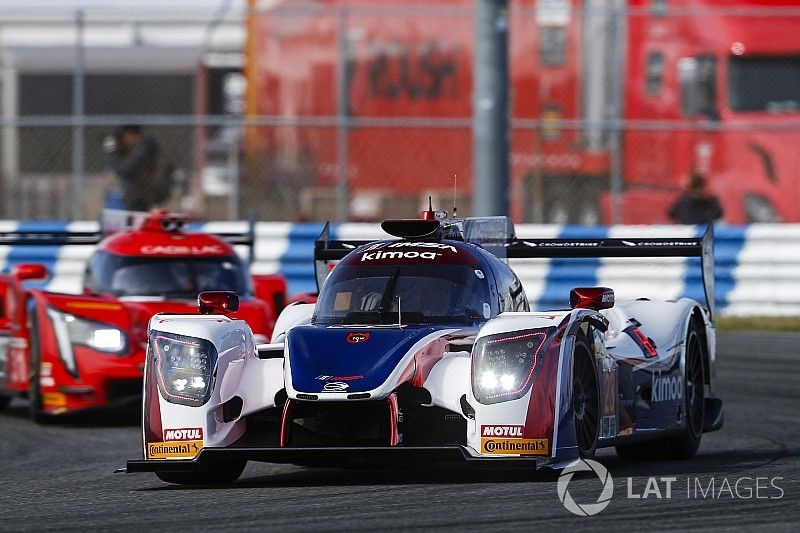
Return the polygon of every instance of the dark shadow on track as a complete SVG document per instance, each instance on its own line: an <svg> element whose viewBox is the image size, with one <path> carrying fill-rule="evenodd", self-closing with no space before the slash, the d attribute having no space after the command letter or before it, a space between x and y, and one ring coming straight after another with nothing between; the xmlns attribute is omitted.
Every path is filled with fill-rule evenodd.
<svg viewBox="0 0 800 533"><path fill-rule="evenodd" d="M140 405L111 408L97 408L69 414L47 417L44 426L79 427L91 428L100 427L116 427L137 426L141 424L141 412ZM3 416L8 416L20 419L29 419L29 403L25 400L18 400L13 402L2 412Z"/></svg>

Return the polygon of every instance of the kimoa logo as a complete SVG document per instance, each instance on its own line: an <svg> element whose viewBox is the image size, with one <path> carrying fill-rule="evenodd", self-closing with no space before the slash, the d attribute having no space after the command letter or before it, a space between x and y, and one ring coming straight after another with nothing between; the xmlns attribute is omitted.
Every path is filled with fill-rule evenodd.
<svg viewBox="0 0 800 533"><path fill-rule="evenodd" d="M421 252L415 251L377 251L379 252L363 253L360 261L365 261L379 259L428 259L432 260L441 255L441 253L429 252L425 251Z"/></svg>
<svg viewBox="0 0 800 533"><path fill-rule="evenodd" d="M578 516L592 516L597 514L604 510L608 505L613 495L614 486L613 479L605 467L594 460L584 459L566 468L561 473L557 485L557 492L560 500L566 509ZM578 503L574 500L569 491L569 485L575 473L583 471L593 471L598 477L602 484L602 490L595 503Z"/></svg>
<svg viewBox="0 0 800 533"><path fill-rule="evenodd" d="M683 380L678 376L664 376L653 374L651 380L651 402L668 401L674 401L683 399Z"/></svg>

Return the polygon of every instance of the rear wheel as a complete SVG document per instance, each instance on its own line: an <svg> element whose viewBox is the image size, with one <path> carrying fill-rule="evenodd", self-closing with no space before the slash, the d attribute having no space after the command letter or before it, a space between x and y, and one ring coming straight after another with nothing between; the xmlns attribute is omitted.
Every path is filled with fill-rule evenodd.
<svg viewBox="0 0 800 533"><path fill-rule="evenodd" d="M654 458L669 459L687 459L693 457L700 445L704 424L704 408L705 404L704 391L704 376L703 351L696 324L692 323L686 337L686 348L684 382L684 408L686 427L680 435L658 441L617 446L616 451L621 458L634 460Z"/></svg>
<svg viewBox="0 0 800 533"><path fill-rule="evenodd" d="M227 461L216 461L204 465L200 470L193 472L156 472L157 477L164 482L172 484L193 485L223 485L235 482L241 475L246 465L246 460L229 460Z"/></svg>
<svg viewBox="0 0 800 533"><path fill-rule="evenodd" d="M590 458L594 456L597 446L599 414L599 398L598 383L591 353L587 344L584 340L580 339L576 342L573 364L573 407L576 437L580 458Z"/></svg>
<svg viewBox="0 0 800 533"><path fill-rule="evenodd" d="M11 396L6 396L0 395L0 411L4 410L7 407L11 400Z"/></svg>

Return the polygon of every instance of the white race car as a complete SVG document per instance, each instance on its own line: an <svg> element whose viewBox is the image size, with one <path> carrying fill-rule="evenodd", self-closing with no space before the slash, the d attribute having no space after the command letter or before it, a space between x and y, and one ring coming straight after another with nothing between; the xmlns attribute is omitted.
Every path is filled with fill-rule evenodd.
<svg viewBox="0 0 800 533"><path fill-rule="evenodd" d="M715 345L711 298L704 304L685 298L675 301L615 300L613 290L602 287L574 288L568 296L571 308L531 313L521 282L504 259L523 257L701 257L706 294L713 294L712 237L665 239L544 240L515 238L510 221L501 217L446 219L425 211L423 220L384 221L382 228L398 238L367 243L329 240L325 231L315 247L319 278L325 278L316 304L289 305L279 317L270 344L256 345L248 323L234 318L238 300L233 293L202 293L199 299L201 315L156 315L150 320L143 403L143 460L128 461L127 472L154 472L165 482L189 484L229 483L238 478L248 460L305 465L367 465L375 463L484 462L500 466L561 467L594 455L596 448L615 446L621 456L692 457L704 433L722 426L722 401L713 396Z"/></svg>

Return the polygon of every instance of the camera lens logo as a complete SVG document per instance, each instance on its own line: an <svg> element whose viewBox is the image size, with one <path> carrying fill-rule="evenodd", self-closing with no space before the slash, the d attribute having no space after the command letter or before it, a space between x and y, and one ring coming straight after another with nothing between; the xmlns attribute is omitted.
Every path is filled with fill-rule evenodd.
<svg viewBox="0 0 800 533"><path fill-rule="evenodd" d="M578 516L592 516L597 514L604 510L608 505L613 495L613 480L611 476L603 465L595 461L586 459L579 462L564 469L560 475L557 485L557 492L561 502L567 510ZM573 498L568 490L568 486L574 474L581 471L593 471L599 478L603 486L602 490L595 503L577 503Z"/></svg>

